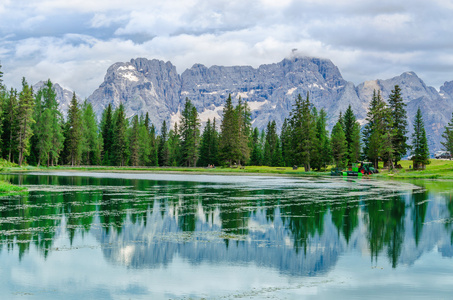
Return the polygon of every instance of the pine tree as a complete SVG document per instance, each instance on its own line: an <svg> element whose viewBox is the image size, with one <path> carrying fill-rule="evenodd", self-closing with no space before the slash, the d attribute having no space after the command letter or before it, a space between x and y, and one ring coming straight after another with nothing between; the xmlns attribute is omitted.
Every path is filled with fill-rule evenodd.
<svg viewBox="0 0 453 300"><path fill-rule="evenodd" d="M235 109L237 123L238 134L237 132L239 149L241 154L239 164L246 164L250 157L251 141L250 142L251 128L251 115L250 110L246 101L244 103L239 96L238 104Z"/></svg>
<svg viewBox="0 0 453 300"><path fill-rule="evenodd" d="M102 147L101 142L101 138L98 131L98 127L95 114L92 105L85 100L82 107L82 113L84 144L82 155L84 163L88 165L99 165L101 162L101 151Z"/></svg>
<svg viewBox="0 0 453 300"><path fill-rule="evenodd" d="M68 120L66 124L66 139L67 151L68 159L72 166L79 164L81 160L83 136L83 129L82 125L81 114L77 100L75 92L74 91L73 95L68 112Z"/></svg>
<svg viewBox="0 0 453 300"><path fill-rule="evenodd" d="M386 116L388 115L386 105L381 96L379 90L378 92L374 91L373 96L366 119L368 123L365 125L363 137L364 145L364 152L368 159L373 162L376 169L378 168L378 161L382 154L383 137L386 132Z"/></svg>
<svg viewBox="0 0 453 300"><path fill-rule="evenodd" d="M332 158L330 143L329 135L327 129L327 115L324 109L321 109L320 113L318 114L315 109L313 109L314 113L313 114L316 119L316 136L318 143L315 145L316 149L312 158L312 162L313 168L319 169L320 171L322 167L326 168L331 161L331 156Z"/></svg>
<svg viewBox="0 0 453 300"><path fill-rule="evenodd" d="M214 163L213 160L212 146L213 132L213 128L212 128L210 119L207 120L207 121L201 137L199 153L199 158L198 163L197 161L198 166L202 166L205 167Z"/></svg>
<svg viewBox="0 0 453 300"><path fill-rule="evenodd" d="M22 80L22 91L20 92L19 99L17 117L18 128L17 139L18 161L20 167L26 158L29 154L30 148L30 139L33 134L31 126L34 122L33 117L33 105L34 107L33 91L24 78Z"/></svg>
<svg viewBox="0 0 453 300"><path fill-rule="evenodd" d="M112 106L113 105L109 104L106 109L104 109L102 116L101 123L100 128L101 126L102 138L103 150L103 154L102 165L113 165L113 155L114 151L113 144L114 143L113 138L113 126L114 128L113 117Z"/></svg>
<svg viewBox="0 0 453 300"><path fill-rule="evenodd" d="M178 166L181 159L180 160L181 154L180 138L179 129L177 123L174 124L174 129L171 129L169 132L168 145L169 143L169 165L174 166Z"/></svg>
<svg viewBox="0 0 453 300"><path fill-rule="evenodd" d="M276 122L274 121L269 121L267 125L266 132L266 137L264 147L264 165L270 166L274 166L272 162L277 147L277 143L278 137L276 130Z"/></svg>
<svg viewBox="0 0 453 300"><path fill-rule="evenodd" d="M222 122L220 127L221 129L219 145L220 154L222 161L228 163L226 164L231 165L234 163L240 163L241 157L241 150L238 144L239 136L239 127L237 115L235 111L234 107L232 103L231 95L230 94L226 101L225 105L223 109L223 117Z"/></svg>
<svg viewBox="0 0 453 300"><path fill-rule="evenodd" d="M260 133L257 127L255 127L252 132L252 136L251 138L253 147L252 148L249 165L259 166L262 165L263 157L263 151L260 139Z"/></svg>
<svg viewBox="0 0 453 300"><path fill-rule="evenodd" d="M407 114L405 108L406 105L403 101L401 94L401 90L398 85L395 85L394 90L392 90L388 100L389 106L392 112L393 120L393 128L395 129L395 133L393 139L394 158L395 166L401 158L405 155L407 151L410 147L407 143L408 138L406 136L408 132L407 127L408 126L407 119Z"/></svg>
<svg viewBox="0 0 453 300"><path fill-rule="evenodd" d="M64 144L63 123L63 117L58 108L58 104L52 82L48 80L42 89L37 93L35 103L34 118L36 122L33 129L34 133L32 146L36 155L35 161L38 165L42 163L48 166L57 164Z"/></svg>
<svg viewBox="0 0 453 300"><path fill-rule="evenodd" d="M132 126L130 134L130 157L131 165L134 166L138 166L140 162L140 152L141 152L139 140L139 122L138 115L135 115L132 120Z"/></svg>
<svg viewBox="0 0 453 300"><path fill-rule="evenodd" d="M154 125L152 124L151 123L149 134L150 147L149 154L149 164L152 166L158 166L158 141L156 135L156 129Z"/></svg>
<svg viewBox="0 0 453 300"><path fill-rule="evenodd" d="M181 141L182 161L183 165L190 167L195 166L199 156L198 152L200 132L200 122L198 118L198 114L196 109L188 98L186 98L186 102L181 117Z"/></svg>
<svg viewBox="0 0 453 300"><path fill-rule="evenodd" d="M128 157L128 146L127 132L128 124L125 113L124 109L124 105L121 103L115 111L114 116L113 141L113 146L114 162L113 160L114 165L124 166L127 165Z"/></svg>
<svg viewBox="0 0 453 300"><path fill-rule="evenodd" d="M443 146L445 151L449 151L451 155L452 153L453 155L453 114L452 112L452 117L449 123L445 127L445 129L443 133L442 132L442 137L444 140L445 141L441 141L442 146Z"/></svg>
<svg viewBox="0 0 453 300"><path fill-rule="evenodd" d="M17 144L18 124L17 120L18 108L18 102L17 91L11 88L11 90L6 96L5 102L3 102L2 116L3 124L3 131L1 140L3 141L3 157L9 161L9 162L13 162L17 156Z"/></svg>
<svg viewBox="0 0 453 300"><path fill-rule="evenodd" d="M158 149L159 165L162 166L168 166L169 162L169 157L168 136L168 130L166 120L164 120L162 124L161 131L161 133L159 141L159 151Z"/></svg>
<svg viewBox="0 0 453 300"><path fill-rule="evenodd" d="M351 105L349 105L344 115L343 120L343 126L347 143L348 154L347 157L350 163L356 162L359 160L361 147L360 138L360 125L357 121L353 111Z"/></svg>
<svg viewBox="0 0 453 300"><path fill-rule="evenodd" d="M341 119L334 125L332 130L331 137L332 155L334 160L337 167L342 168L346 167L347 161L347 143L345 135L343 129L343 123Z"/></svg>
<svg viewBox="0 0 453 300"><path fill-rule="evenodd" d="M309 101L309 95L307 92L307 96L304 101L299 94L294 105L294 107L291 113L291 123L293 135L293 151L295 164L304 165L305 172L311 170L310 162L315 150L315 146L317 142L315 129L316 129L314 117L312 113L311 105Z"/></svg>
<svg viewBox="0 0 453 300"><path fill-rule="evenodd" d="M419 106L416 114L414 122L414 130L412 136L412 153L413 157L412 157L414 169L424 168L424 166L430 163L429 158L429 151L423 119L421 111Z"/></svg>
<svg viewBox="0 0 453 300"><path fill-rule="evenodd" d="M211 164L214 165L214 166L219 164L219 158L218 160L219 152L219 134L217 130L216 121L216 119L214 118L212 123L211 130L211 147L210 145L211 153Z"/></svg>
<svg viewBox="0 0 453 300"><path fill-rule="evenodd" d="M150 128L150 122L149 115L147 112L144 119L141 117L139 121L139 125L138 140L140 150L139 153L139 165L150 165L151 155L151 151Z"/></svg>
<svg viewBox="0 0 453 300"><path fill-rule="evenodd" d="M286 166L290 166L293 164L292 155L291 157L292 149L292 140L291 127L289 123L287 118L285 118L282 127L280 137L282 152L282 159L285 167Z"/></svg>

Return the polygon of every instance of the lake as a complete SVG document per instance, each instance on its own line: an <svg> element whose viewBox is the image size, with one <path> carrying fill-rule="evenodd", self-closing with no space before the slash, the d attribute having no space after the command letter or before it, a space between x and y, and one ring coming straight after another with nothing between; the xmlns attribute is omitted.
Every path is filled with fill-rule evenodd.
<svg viewBox="0 0 453 300"><path fill-rule="evenodd" d="M431 181L422 182L382 181L369 179L307 178L252 176L181 175L177 174L52 172L0 176L4 180L29 187L28 195L0 197L0 298L41 299L346 299L450 299L453 291L453 182Z"/></svg>

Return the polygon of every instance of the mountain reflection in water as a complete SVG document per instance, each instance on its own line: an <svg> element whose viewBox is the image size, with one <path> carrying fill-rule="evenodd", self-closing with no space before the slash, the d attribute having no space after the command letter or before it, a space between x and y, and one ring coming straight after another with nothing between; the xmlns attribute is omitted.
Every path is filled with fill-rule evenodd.
<svg viewBox="0 0 453 300"><path fill-rule="evenodd" d="M322 275L333 269L342 255L368 256L372 267L386 259L392 268L413 265L423 254L437 249L441 256L451 258L453 254L453 238L451 189L444 187L431 189L404 183L385 183L369 180L351 182L334 179L295 179L244 177L236 180L228 179L225 184L218 178L210 182L166 181L139 179L72 176L39 175L4 175L3 179L27 185L30 191L28 196L3 197L0 204L0 253L17 250L19 262L33 249L37 249L44 259L62 248L53 244L64 235L70 240L65 250L74 250L73 241L88 236L95 237L89 247L100 248L106 261L113 265L136 269L155 269L168 266L178 257L194 265L200 264L221 265L227 264L250 265L273 269L292 277Z"/></svg>

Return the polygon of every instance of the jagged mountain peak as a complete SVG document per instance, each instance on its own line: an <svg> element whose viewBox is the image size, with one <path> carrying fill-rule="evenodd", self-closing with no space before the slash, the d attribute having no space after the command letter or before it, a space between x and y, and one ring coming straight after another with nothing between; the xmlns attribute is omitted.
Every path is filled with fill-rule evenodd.
<svg viewBox="0 0 453 300"><path fill-rule="evenodd" d="M163 120L172 123L177 120L186 98L190 99L197 109L203 122L210 118L221 119L223 106L227 97L231 95L234 102L240 97L248 102L251 110L253 125L261 129L265 128L269 120L275 120L279 128L292 109L295 98L300 93L304 98L308 91L312 103L319 109L324 108L327 112L330 128L336 122L339 113L351 105L359 120L364 124L368 106L374 90L380 90L383 98L387 99L395 85L399 85L402 91L402 95L407 107L410 122L419 104L426 108L425 114L429 137L433 151L440 148L440 130L446 123L453 108L453 82L444 84L440 95L434 88L427 86L412 70L386 80L379 79L364 82L355 87L353 83L346 81L331 60L294 55L279 62L261 65L256 68L249 66L220 66L216 65L208 67L202 64L195 64L179 75L173 63L155 59L138 58L112 65L108 70L103 83L87 100L92 103L96 112L99 116L108 103L113 103L115 108L121 101L125 106L127 116L149 113L152 121L159 130Z"/></svg>

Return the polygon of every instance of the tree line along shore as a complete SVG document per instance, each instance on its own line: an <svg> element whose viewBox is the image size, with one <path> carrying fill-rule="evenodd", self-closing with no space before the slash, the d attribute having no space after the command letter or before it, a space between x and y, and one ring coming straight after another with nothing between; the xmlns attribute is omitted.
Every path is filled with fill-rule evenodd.
<svg viewBox="0 0 453 300"><path fill-rule="evenodd" d="M48 166L66 165L139 166L207 167L226 166L240 167L245 166L298 167L306 171L322 171L333 165L342 168L353 162L366 160L374 163L377 168L380 161L391 169L399 166L398 162L407 154L412 154L413 168L422 168L429 163L429 153L422 115L420 107L415 117L413 135L408 139L407 116L400 88L396 85L386 102L379 91L375 91L367 113L366 124L362 127L357 121L351 106L341 113L331 132L327 131L327 116L324 109L318 110L310 101L309 93L304 98L299 94L295 99L291 113L284 121L278 134L276 121L270 121L264 131L252 126L250 110L247 103L240 98L235 106L230 94L225 103L221 120L209 119L203 129L195 106L187 98L179 121L172 126L163 120L159 134L149 114L127 118L123 104L114 109L111 104L106 107L99 123L90 103L78 103L74 92L66 120L59 110L54 89L50 80L37 92L23 78L21 90L7 89L3 84L0 65L0 113L1 153L2 159L19 165ZM443 132L445 150L453 150L453 118Z"/></svg>

